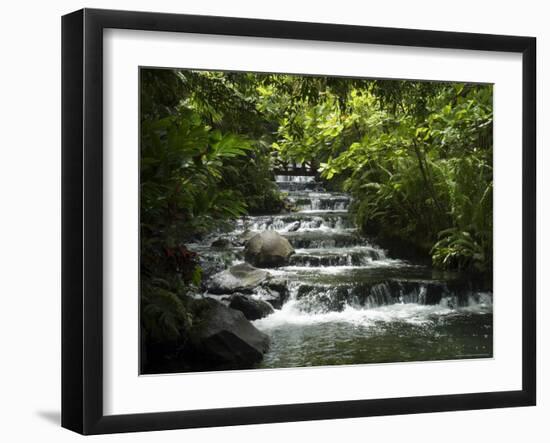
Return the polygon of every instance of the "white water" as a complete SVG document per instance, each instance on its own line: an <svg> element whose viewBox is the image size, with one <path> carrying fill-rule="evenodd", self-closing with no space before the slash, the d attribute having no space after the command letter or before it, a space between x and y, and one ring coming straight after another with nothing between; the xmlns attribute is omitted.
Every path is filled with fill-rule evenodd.
<svg viewBox="0 0 550 443"><path fill-rule="evenodd" d="M415 303L400 303L372 308L365 308L348 305L340 312L333 311L325 312L307 312L302 309L300 301L293 297L279 310L268 316L253 323L259 329L265 331L285 325L310 325L335 322L367 327L374 326L380 323L404 322L409 324L420 325L430 324L436 318L468 312L473 313L492 313L492 295L487 293L478 293L472 296L468 306L456 309L449 306L449 300L444 298L437 305L426 305Z"/></svg>
<svg viewBox="0 0 550 443"><path fill-rule="evenodd" d="M285 175L276 175L275 177L275 181L280 183L281 182L305 183L312 183L316 180L314 176L297 176L293 175L289 176Z"/></svg>

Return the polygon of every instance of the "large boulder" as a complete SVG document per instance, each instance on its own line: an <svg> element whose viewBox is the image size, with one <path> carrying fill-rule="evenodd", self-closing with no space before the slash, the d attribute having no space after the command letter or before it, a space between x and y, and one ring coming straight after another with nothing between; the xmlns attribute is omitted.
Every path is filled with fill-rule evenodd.
<svg viewBox="0 0 550 443"><path fill-rule="evenodd" d="M258 234L253 237L246 243L245 250L245 260L255 266L268 268L288 265L290 256L295 252L292 246L287 239L283 237L275 231L269 230Z"/></svg>
<svg viewBox="0 0 550 443"><path fill-rule="evenodd" d="M217 239L211 243L211 247L215 249L228 249L232 247L233 246L232 242L228 239L224 238L219 238Z"/></svg>
<svg viewBox="0 0 550 443"><path fill-rule="evenodd" d="M227 307L221 303L211 299L206 299L207 306L201 311L201 321L190 330L190 344L193 350L193 354L204 363L209 362L215 365L223 365L230 368L243 368L250 367L261 360L269 347L269 337L257 329L247 320L242 312Z"/></svg>
<svg viewBox="0 0 550 443"><path fill-rule="evenodd" d="M266 271L255 268L247 263L243 263L232 267L216 274L212 276L206 285L209 292L216 294L231 294L237 292L251 293L258 286L270 278L270 274Z"/></svg>
<svg viewBox="0 0 550 443"><path fill-rule="evenodd" d="M267 316L274 312L273 307L268 302L258 299L252 298L243 294L235 294L230 298L229 307L242 312L247 319L253 321Z"/></svg>

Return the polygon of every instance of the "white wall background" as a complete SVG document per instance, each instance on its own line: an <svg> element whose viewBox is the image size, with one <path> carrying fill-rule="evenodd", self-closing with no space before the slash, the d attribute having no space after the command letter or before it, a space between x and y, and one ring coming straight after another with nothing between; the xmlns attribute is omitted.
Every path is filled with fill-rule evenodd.
<svg viewBox="0 0 550 443"><path fill-rule="evenodd" d="M80 1L56 0L45 2L19 0L3 3L0 48L0 295L0 438L7 442L40 441L71 442L85 438L59 428L60 400L60 16L82 7L143 10L366 25L537 36L538 40L539 258L539 391L538 407L509 409L249 426L94 437L94 441L165 442L173 441L230 442L331 441L346 440L447 442L482 441L511 442L515 441L546 442L550 440L550 360L550 325L545 319L550 303L544 298L550 287L547 268L550 264L550 236L540 227L550 222L549 180L542 172L550 169L548 157L542 155L546 121L550 120L550 91L544 88L542 78L550 72L550 30L545 2L533 0L484 2L468 0L458 2L393 0L377 2L281 0L268 2L239 0L205 0L191 2L149 1L142 0Z"/></svg>

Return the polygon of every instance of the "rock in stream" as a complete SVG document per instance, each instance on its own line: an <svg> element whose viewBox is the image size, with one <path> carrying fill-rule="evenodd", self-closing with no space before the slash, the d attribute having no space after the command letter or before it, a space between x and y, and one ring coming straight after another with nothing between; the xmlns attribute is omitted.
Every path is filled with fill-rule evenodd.
<svg viewBox="0 0 550 443"><path fill-rule="evenodd" d="M233 266L228 269L213 275L207 283L208 291L213 294L231 294L237 292L251 293L255 288L270 278L270 274L264 270L256 268L246 263Z"/></svg>
<svg viewBox="0 0 550 443"><path fill-rule="evenodd" d="M201 322L190 331L190 343L194 356L203 362L210 362L214 364L225 365L236 368L243 367L248 367L262 360L263 354L269 349L269 337L257 329L247 320L242 312L227 307L221 303L211 299L204 299L208 306L201 312Z"/></svg>
<svg viewBox="0 0 550 443"><path fill-rule="evenodd" d="M268 230L260 233L251 238L246 244L245 251L245 260L255 266L259 267L270 268L284 266L288 264L290 258L295 252L289 241L277 232L272 230Z"/></svg>

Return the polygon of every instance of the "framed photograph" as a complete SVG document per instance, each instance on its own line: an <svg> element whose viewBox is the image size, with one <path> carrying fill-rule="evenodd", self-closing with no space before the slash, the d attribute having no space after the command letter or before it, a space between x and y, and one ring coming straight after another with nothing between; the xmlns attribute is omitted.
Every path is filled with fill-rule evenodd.
<svg viewBox="0 0 550 443"><path fill-rule="evenodd" d="M62 22L62 271L62 426L83 434L93 434L523 406L536 404L536 283L535 78L536 42L534 38L235 18L84 9L64 16Z"/></svg>

